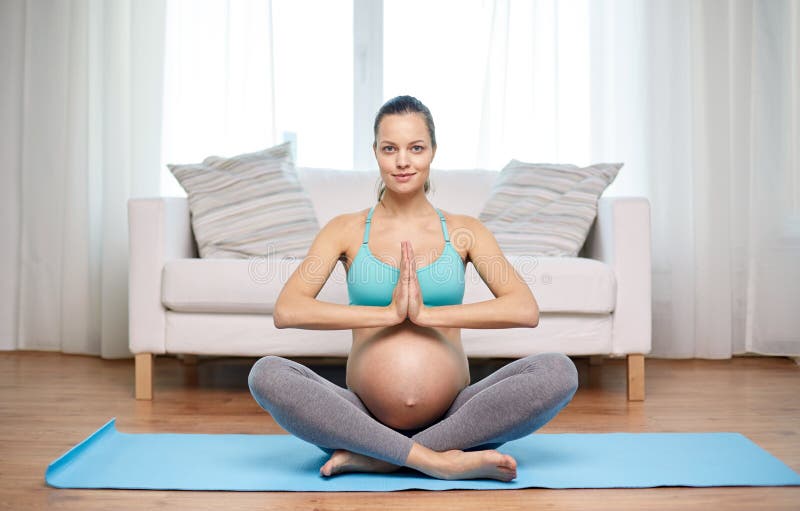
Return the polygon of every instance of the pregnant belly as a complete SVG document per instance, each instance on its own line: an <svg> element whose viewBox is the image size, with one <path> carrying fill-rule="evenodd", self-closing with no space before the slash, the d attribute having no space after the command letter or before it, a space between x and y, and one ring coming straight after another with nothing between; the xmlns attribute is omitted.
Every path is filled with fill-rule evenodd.
<svg viewBox="0 0 800 511"><path fill-rule="evenodd" d="M394 429L412 429L424 427L440 418L449 408L456 396L469 383L469 368L467 360L461 347L437 334L435 330L411 327L388 332L354 345L347 362L347 386L356 393L365 405L378 420Z"/></svg>

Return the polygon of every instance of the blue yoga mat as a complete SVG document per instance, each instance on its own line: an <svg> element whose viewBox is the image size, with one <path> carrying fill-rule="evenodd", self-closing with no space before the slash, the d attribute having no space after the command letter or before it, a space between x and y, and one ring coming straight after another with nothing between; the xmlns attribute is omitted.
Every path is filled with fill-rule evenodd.
<svg viewBox="0 0 800 511"><path fill-rule="evenodd" d="M496 449L517 459L517 478L510 482L482 479L448 481L436 479L406 467L390 474L348 473L327 477L319 475L319 469L329 456L316 446L290 435L224 434L130 434L117 431L113 417L108 423L50 464L45 477L49 485L61 488L105 488L187 490L282 491L391 491L409 489L474 489L489 490L529 488L633 488L667 486L777 486L800 485L800 475L740 433L660 433L534 434L504 444Z"/></svg>

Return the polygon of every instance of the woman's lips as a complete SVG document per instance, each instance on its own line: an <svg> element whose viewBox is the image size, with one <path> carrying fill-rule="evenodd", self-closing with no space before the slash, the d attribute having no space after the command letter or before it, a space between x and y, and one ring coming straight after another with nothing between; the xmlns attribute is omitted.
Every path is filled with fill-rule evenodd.
<svg viewBox="0 0 800 511"><path fill-rule="evenodd" d="M393 174L393 176L397 181L401 182L405 182L411 179L416 173L408 173L404 174Z"/></svg>

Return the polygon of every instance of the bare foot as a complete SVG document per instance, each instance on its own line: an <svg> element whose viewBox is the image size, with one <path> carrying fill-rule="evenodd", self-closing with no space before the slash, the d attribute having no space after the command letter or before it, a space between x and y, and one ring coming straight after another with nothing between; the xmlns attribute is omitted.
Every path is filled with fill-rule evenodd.
<svg viewBox="0 0 800 511"><path fill-rule="evenodd" d="M443 479L453 480L458 479L473 479L486 478L495 479L507 482L516 478L516 460L509 455L501 453L495 450L471 451L451 450L441 453L445 460L445 468L435 471L438 473L430 474Z"/></svg>
<svg viewBox="0 0 800 511"><path fill-rule="evenodd" d="M392 472L400 468L400 466L364 455L345 450L336 450L331 457L320 469L320 474L324 476L329 476L347 472L370 472L387 473Z"/></svg>

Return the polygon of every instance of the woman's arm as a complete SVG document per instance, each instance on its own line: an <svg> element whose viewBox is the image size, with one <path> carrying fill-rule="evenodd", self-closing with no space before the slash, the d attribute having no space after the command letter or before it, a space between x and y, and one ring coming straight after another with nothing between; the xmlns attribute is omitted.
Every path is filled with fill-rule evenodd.
<svg viewBox="0 0 800 511"><path fill-rule="evenodd" d="M391 310L387 307L361 306L353 306L320 301L316 297L329 277L345 250L345 241L353 223L351 215L339 215L327 223L317 235L303 261L287 281L277 298L273 315L274 325L278 328L295 328L321 330L341 330L366 327L388 326L394 324Z"/></svg>
<svg viewBox="0 0 800 511"><path fill-rule="evenodd" d="M274 323L277 328L295 328L315 330L344 330L358 328L388 326L398 323L393 320L393 315L387 307L346 305L320 301L314 298L304 297L296 297L288 306L285 302L280 314L274 314ZM276 303L276 313L278 308Z"/></svg>
<svg viewBox="0 0 800 511"><path fill-rule="evenodd" d="M463 215L465 226L469 232L469 236L453 240L457 243L462 239L469 239L468 256L479 274L496 298L491 300L466 304L432 307L424 307L419 324L432 327L481 328L537 327L539 319L538 305L528 285L504 256L493 234L476 218Z"/></svg>

